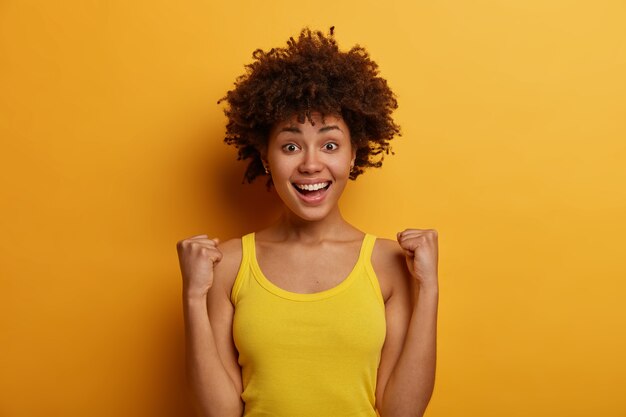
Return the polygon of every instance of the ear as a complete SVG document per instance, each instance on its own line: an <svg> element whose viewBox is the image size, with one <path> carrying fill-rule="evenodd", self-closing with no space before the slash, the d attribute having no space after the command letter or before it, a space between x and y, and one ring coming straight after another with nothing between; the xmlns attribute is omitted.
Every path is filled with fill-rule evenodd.
<svg viewBox="0 0 626 417"><path fill-rule="evenodd" d="M264 165L267 165L267 151L266 147L261 148L263 149L257 149L261 160Z"/></svg>

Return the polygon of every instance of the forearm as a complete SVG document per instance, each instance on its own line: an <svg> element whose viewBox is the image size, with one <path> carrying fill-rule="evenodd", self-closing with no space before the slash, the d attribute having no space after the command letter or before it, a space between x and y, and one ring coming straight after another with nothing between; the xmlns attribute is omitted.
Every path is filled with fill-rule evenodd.
<svg viewBox="0 0 626 417"><path fill-rule="evenodd" d="M240 417L243 412L243 405L240 395L222 363L219 355L210 322L205 297L191 297L183 296L183 302L185 326L186 350L186 364L187 378L203 417Z"/></svg>
<svg viewBox="0 0 626 417"><path fill-rule="evenodd" d="M420 288L416 303L414 307L403 348L385 389L380 412L382 417L421 417L430 401L434 387L436 363L436 337L438 298L438 288Z"/></svg>

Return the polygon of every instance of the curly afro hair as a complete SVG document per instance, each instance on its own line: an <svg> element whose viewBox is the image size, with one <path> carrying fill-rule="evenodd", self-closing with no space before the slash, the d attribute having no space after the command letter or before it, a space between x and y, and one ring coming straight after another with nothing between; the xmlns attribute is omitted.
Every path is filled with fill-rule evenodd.
<svg viewBox="0 0 626 417"><path fill-rule="evenodd" d="M267 145L271 128L275 123L295 116L301 124L307 119L314 124L310 114L315 111L325 115L341 116L349 128L352 142L356 149L356 159L349 178L354 180L368 167L380 167L385 154L391 151L389 141L396 135L401 135L399 126L394 123L391 114L398 106L395 95L388 86L386 80L378 76L378 66L363 47L356 45L346 52L340 51L334 38L334 27L330 27L329 35L304 27L296 41L292 36L287 42L287 48L273 48L267 52L260 49L255 50L252 55L255 61L245 66L247 72L237 78L234 89L229 91L218 103L226 100L228 105L224 110L228 119L224 141L238 149L238 160L251 159L244 176L244 181L251 182L258 176L265 174L261 156ZM271 186L271 176L266 185Z"/></svg>

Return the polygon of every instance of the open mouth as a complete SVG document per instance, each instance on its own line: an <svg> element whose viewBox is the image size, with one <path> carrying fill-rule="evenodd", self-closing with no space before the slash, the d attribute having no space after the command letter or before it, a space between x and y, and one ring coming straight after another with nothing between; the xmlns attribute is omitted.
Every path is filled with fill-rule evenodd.
<svg viewBox="0 0 626 417"><path fill-rule="evenodd" d="M330 186L332 182L328 181L327 182L323 182L315 184L302 184L292 183L292 185L297 191L300 194L308 199L314 199L319 197L323 195Z"/></svg>

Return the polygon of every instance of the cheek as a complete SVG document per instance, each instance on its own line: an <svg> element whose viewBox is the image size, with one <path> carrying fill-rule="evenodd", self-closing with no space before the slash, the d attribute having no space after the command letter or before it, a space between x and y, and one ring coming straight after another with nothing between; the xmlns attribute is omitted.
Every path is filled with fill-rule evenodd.
<svg viewBox="0 0 626 417"><path fill-rule="evenodd" d="M292 171L294 170L294 164L288 159L283 159L277 158L270 164L273 168L273 173L282 177L285 176L290 176Z"/></svg>
<svg viewBox="0 0 626 417"><path fill-rule="evenodd" d="M339 160L333 161L332 166L333 171L337 172L338 173L349 174L350 170L351 160L351 156L346 156L348 157L342 158Z"/></svg>
<svg viewBox="0 0 626 417"><path fill-rule="evenodd" d="M289 160L285 158L279 152L275 152L270 151L267 156L267 161L270 166L272 172L276 173L285 171L286 167L289 165Z"/></svg>

